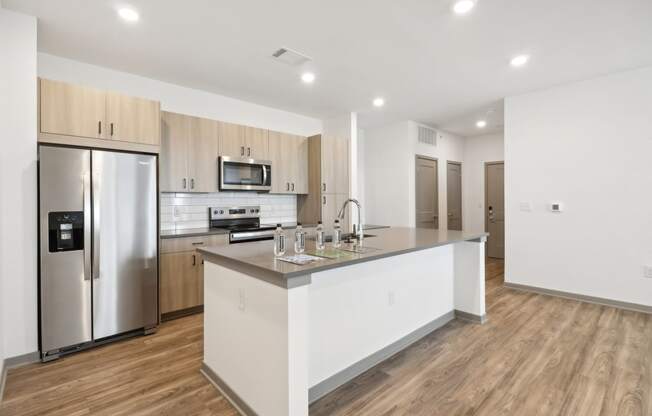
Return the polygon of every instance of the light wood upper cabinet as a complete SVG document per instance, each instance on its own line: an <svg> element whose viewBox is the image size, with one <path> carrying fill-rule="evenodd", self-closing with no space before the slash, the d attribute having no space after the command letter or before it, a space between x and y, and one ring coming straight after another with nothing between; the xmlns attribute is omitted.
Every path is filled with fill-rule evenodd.
<svg viewBox="0 0 652 416"><path fill-rule="evenodd" d="M246 153L245 134L245 126L223 122L221 124L220 147L220 156L239 157L245 157Z"/></svg>
<svg viewBox="0 0 652 416"><path fill-rule="evenodd" d="M266 160L268 159L268 155L269 131L265 129L261 129L252 127L245 127L245 156L253 159Z"/></svg>
<svg viewBox="0 0 652 416"><path fill-rule="evenodd" d="M93 88L44 79L39 79L39 141L43 142L150 152L155 153L159 151L161 128L160 102L125 95Z"/></svg>
<svg viewBox="0 0 652 416"><path fill-rule="evenodd" d="M190 190L194 192L218 192L218 171L217 160L219 152L219 134L221 127L220 122L202 118L192 117L190 123L190 133L188 167L188 173L190 184Z"/></svg>
<svg viewBox="0 0 652 416"><path fill-rule="evenodd" d="M106 115L106 92L98 89L79 86L57 81L40 79L40 131L44 133L81 137L104 138L107 130Z"/></svg>
<svg viewBox="0 0 652 416"><path fill-rule="evenodd" d="M160 141L160 104L159 102L136 97L132 97L112 92L107 92L107 120L109 124L108 135L109 139L153 145L159 145Z"/></svg>
<svg viewBox="0 0 652 416"><path fill-rule="evenodd" d="M162 112L161 127L162 133L161 137L160 162L160 169L159 174L161 191L166 192L189 192L188 166L190 134L191 128L191 118L187 116L179 114L166 112Z"/></svg>
<svg viewBox="0 0 652 416"><path fill-rule="evenodd" d="M322 137L321 142L321 192L332 194L348 194L349 189L348 154L348 142L344 139L332 137Z"/></svg>
<svg viewBox="0 0 652 416"><path fill-rule="evenodd" d="M269 159L273 162L272 171L272 193L295 194L303 194L308 193L308 141L305 137L270 131L269 134Z"/></svg>

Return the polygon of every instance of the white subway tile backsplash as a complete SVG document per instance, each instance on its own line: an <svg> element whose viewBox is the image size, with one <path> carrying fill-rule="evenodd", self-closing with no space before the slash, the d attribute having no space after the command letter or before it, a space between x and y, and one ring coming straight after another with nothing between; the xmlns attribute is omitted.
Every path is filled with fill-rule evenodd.
<svg viewBox="0 0 652 416"><path fill-rule="evenodd" d="M160 198L161 210L161 230L189 229L207 227L209 223L209 207L222 206L257 205L261 206L261 224L288 223L297 222L296 195L281 195L246 193L217 193L195 194L173 193L163 193Z"/></svg>

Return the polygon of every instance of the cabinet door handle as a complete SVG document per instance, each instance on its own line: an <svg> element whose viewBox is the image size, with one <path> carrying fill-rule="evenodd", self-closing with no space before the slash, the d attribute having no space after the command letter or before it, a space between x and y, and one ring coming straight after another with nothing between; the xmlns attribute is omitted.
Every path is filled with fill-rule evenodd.
<svg viewBox="0 0 652 416"><path fill-rule="evenodd" d="M294 191L295 189L295 185L296 184L292 183L292 189L290 190Z"/></svg>
<svg viewBox="0 0 652 416"><path fill-rule="evenodd" d="M195 266L196 264L196 255L194 254L192 255L193 261L192 265Z"/></svg>
<svg viewBox="0 0 652 416"><path fill-rule="evenodd" d="M114 134L114 123L110 123L110 135L113 136Z"/></svg>
<svg viewBox="0 0 652 416"><path fill-rule="evenodd" d="M243 146L241 146L241 156L244 156L244 151L245 147Z"/></svg>
<svg viewBox="0 0 652 416"><path fill-rule="evenodd" d="M187 185L187 179L185 178L183 178L182 183L183 189L186 189Z"/></svg>
<svg viewBox="0 0 652 416"><path fill-rule="evenodd" d="M290 189L290 184L288 181L286 184L286 191L289 191Z"/></svg>
<svg viewBox="0 0 652 416"><path fill-rule="evenodd" d="M247 149L247 156L251 156L251 150L249 146Z"/></svg>
<svg viewBox="0 0 652 416"><path fill-rule="evenodd" d="M326 183L323 183L322 186L324 193L326 190Z"/></svg>
<svg viewBox="0 0 652 416"><path fill-rule="evenodd" d="M102 133L102 125L101 127L102 122L100 121L98 121L98 134L101 135Z"/></svg>
<svg viewBox="0 0 652 416"><path fill-rule="evenodd" d="M195 181L194 178L191 178L190 183L191 181L191 189L194 189L195 185Z"/></svg>
<svg viewBox="0 0 652 416"><path fill-rule="evenodd" d="M323 205L326 205L326 196L323 196Z"/></svg>
<svg viewBox="0 0 652 416"><path fill-rule="evenodd" d="M199 245L203 245L205 243L202 241L198 242L192 242L191 244L195 246Z"/></svg>

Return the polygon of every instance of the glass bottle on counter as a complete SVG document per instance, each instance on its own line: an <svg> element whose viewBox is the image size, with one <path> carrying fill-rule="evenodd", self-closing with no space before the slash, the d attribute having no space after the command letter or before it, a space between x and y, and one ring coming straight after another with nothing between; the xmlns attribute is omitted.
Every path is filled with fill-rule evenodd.
<svg viewBox="0 0 652 416"><path fill-rule="evenodd" d="M302 227L301 223L297 223L296 231L295 232L295 236L294 249L295 253L300 254L304 252L305 248L305 233Z"/></svg>
<svg viewBox="0 0 652 416"><path fill-rule="evenodd" d="M341 246L342 231L340 226L339 219L336 219L334 223L334 228L333 232L332 243L333 247L338 248Z"/></svg>
<svg viewBox="0 0 652 416"><path fill-rule="evenodd" d="M274 253L275 257L280 257L284 255L286 250L286 237L281 224L278 224L274 233Z"/></svg>
<svg viewBox="0 0 652 416"><path fill-rule="evenodd" d="M316 250L324 250L325 246L324 241L324 233L323 226L321 221L318 221L318 224L316 230L316 241L315 246L316 244Z"/></svg>

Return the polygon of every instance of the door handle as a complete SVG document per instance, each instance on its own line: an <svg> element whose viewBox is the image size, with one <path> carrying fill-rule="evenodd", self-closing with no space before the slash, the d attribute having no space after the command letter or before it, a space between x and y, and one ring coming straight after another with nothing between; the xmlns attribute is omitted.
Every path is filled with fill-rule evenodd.
<svg viewBox="0 0 652 416"><path fill-rule="evenodd" d="M191 244L195 246L199 245L203 245L205 243L202 241L198 242L192 242Z"/></svg>
<svg viewBox="0 0 652 416"><path fill-rule="evenodd" d="M326 196L323 196L323 205L326 205Z"/></svg>
<svg viewBox="0 0 652 416"><path fill-rule="evenodd" d="M453 213L448 213L448 216L451 217L453 216Z"/></svg>
<svg viewBox="0 0 652 416"><path fill-rule="evenodd" d="M249 156L250 158L251 154L251 150L249 146L247 149L247 156Z"/></svg>
<svg viewBox="0 0 652 416"><path fill-rule="evenodd" d="M112 123L114 122L110 123L110 135L113 136L114 134L114 123Z"/></svg>
<svg viewBox="0 0 652 416"><path fill-rule="evenodd" d="M194 189L195 186L195 182L194 178L191 178L191 189Z"/></svg>
<svg viewBox="0 0 652 416"><path fill-rule="evenodd" d="M323 183L322 186L324 193L326 190L326 183Z"/></svg>
<svg viewBox="0 0 652 416"><path fill-rule="evenodd" d="M98 122L98 135L101 135L102 131L101 123L103 122L99 121Z"/></svg>
<svg viewBox="0 0 652 416"><path fill-rule="evenodd" d="M92 249L93 253L92 276L95 280L101 278L100 265L101 258L100 254L101 250L101 214L100 205L96 199L93 204L93 245ZM101 194L101 182L96 173L93 173L92 184L93 190L96 197Z"/></svg>
<svg viewBox="0 0 652 416"><path fill-rule="evenodd" d="M286 191L290 191L290 183L288 182L286 182Z"/></svg>
<svg viewBox="0 0 652 416"><path fill-rule="evenodd" d="M89 171L83 175L82 183L83 191L84 223L84 280L91 280L92 276L91 253L92 253L91 244L91 211L90 190Z"/></svg>
<svg viewBox="0 0 652 416"><path fill-rule="evenodd" d="M183 178L182 183L183 189L186 189L187 187L187 179L185 178Z"/></svg>
<svg viewBox="0 0 652 416"><path fill-rule="evenodd" d="M195 266L196 264L196 255L194 254L193 253L192 258L193 260L192 265Z"/></svg>
<svg viewBox="0 0 652 416"><path fill-rule="evenodd" d="M244 146L241 146L241 156L244 156L244 148L245 150Z"/></svg>
<svg viewBox="0 0 652 416"><path fill-rule="evenodd" d="M295 185L296 184L292 183L292 189L290 190L294 191L295 189Z"/></svg>

